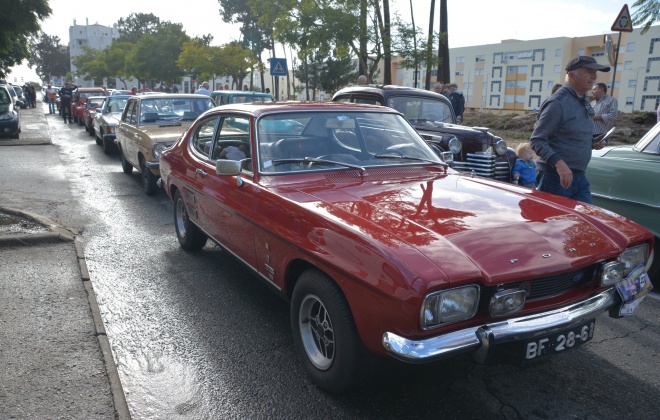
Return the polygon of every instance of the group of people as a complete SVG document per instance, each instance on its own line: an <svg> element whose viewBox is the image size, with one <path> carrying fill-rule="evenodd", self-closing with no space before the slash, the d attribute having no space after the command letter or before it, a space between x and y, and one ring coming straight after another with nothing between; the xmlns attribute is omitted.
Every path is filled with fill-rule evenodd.
<svg viewBox="0 0 660 420"><path fill-rule="evenodd" d="M618 101L607 94L607 85L603 83L596 83L597 72L609 72L610 67L599 64L591 56L576 56L569 61L566 67L565 84L553 87L553 93L542 105L538 114L538 118L529 143L522 143L517 150L518 158L514 166L512 174L516 183L587 203L592 203L590 185L585 174L593 149L599 150L606 146L608 140L604 138L618 112ZM537 154L536 162L532 159Z"/></svg>
<svg viewBox="0 0 660 420"><path fill-rule="evenodd" d="M439 81L433 85L433 91L437 93L441 94L445 96L449 99L451 103L457 118L457 122L459 123L463 122L463 116L465 108L465 98L462 91L458 90L458 85L455 83L445 84Z"/></svg>
<svg viewBox="0 0 660 420"><path fill-rule="evenodd" d="M35 108L36 106L36 90L33 84L29 83L26 83L23 87L24 97L27 103L27 107L31 108Z"/></svg>

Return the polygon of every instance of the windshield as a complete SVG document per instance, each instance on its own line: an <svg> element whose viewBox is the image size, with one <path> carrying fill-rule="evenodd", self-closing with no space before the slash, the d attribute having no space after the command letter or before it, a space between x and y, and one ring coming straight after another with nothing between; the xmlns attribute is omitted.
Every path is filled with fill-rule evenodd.
<svg viewBox="0 0 660 420"><path fill-rule="evenodd" d="M126 98L116 98L110 97L106 100L108 100L108 104L106 110L107 113L118 113L123 111L126 104L127 100Z"/></svg>
<svg viewBox="0 0 660 420"><path fill-rule="evenodd" d="M268 173L280 173L323 170L356 167L363 168L380 166L434 164L442 164L437 156L411 126L399 115L391 113L355 111L351 112L309 112L273 114L258 119L257 132L260 171Z"/></svg>
<svg viewBox="0 0 660 420"><path fill-rule="evenodd" d="M162 124L182 122L192 122L205 111L215 106L211 98L163 98L145 99L141 101L140 120L140 124Z"/></svg>
<svg viewBox="0 0 660 420"><path fill-rule="evenodd" d="M388 102L388 106L395 109L403 114L407 119L413 123L426 122L437 122L454 123L455 121L452 109L449 104L440 100L428 97L402 96L394 96L389 98Z"/></svg>
<svg viewBox="0 0 660 420"><path fill-rule="evenodd" d="M261 103L266 102L274 102L274 100L271 96L267 95L234 95L231 99L231 103L252 103L257 102Z"/></svg>

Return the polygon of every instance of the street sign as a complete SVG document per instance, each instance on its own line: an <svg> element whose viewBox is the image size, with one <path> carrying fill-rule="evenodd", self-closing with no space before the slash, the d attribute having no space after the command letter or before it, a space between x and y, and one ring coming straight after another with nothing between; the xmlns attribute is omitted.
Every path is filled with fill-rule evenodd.
<svg viewBox="0 0 660 420"><path fill-rule="evenodd" d="M632 21L628 8L627 4L624 4L623 8L616 19L611 28L612 31L629 32L633 32Z"/></svg>
<svg viewBox="0 0 660 420"><path fill-rule="evenodd" d="M270 58L270 74L273 76L286 76L288 72L287 69L287 60L280 58Z"/></svg>

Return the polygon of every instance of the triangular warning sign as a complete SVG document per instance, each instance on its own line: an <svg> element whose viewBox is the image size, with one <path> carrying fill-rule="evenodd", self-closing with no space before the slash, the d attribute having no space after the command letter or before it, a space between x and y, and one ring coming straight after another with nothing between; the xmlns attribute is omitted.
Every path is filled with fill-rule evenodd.
<svg viewBox="0 0 660 420"><path fill-rule="evenodd" d="M277 61L274 69L272 72L272 73L279 74L284 73L284 70L279 61Z"/></svg>
<svg viewBox="0 0 660 420"><path fill-rule="evenodd" d="M613 24L611 28L612 31L633 32L632 21L628 8L627 4L624 4L622 9L617 18Z"/></svg>

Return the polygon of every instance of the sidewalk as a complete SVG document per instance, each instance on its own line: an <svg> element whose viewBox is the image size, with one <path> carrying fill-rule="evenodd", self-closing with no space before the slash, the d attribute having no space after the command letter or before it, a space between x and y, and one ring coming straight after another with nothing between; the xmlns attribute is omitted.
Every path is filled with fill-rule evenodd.
<svg viewBox="0 0 660 420"><path fill-rule="evenodd" d="M44 199L38 188L27 187L19 166L0 165L0 188L0 211L6 224L13 221L28 220L41 228L22 230L0 229L0 419L66 418L71 419L131 419L108 341L87 269L82 246L75 233L40 214L11 207L7 203ZM9 149L2 146L12 146L11 155L25 155L26 160L43 146L51 144L46 109L39 102L37 108L21 110L21 133L19 139L0 138L0 155L8 155ZM16 193L24 195L19 201L7 196ZM44 189L49 187L47 182L58 182L44 180Z"/></svg>

